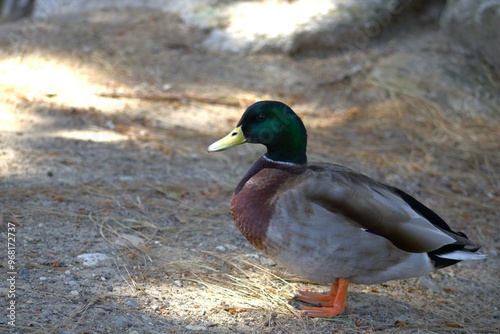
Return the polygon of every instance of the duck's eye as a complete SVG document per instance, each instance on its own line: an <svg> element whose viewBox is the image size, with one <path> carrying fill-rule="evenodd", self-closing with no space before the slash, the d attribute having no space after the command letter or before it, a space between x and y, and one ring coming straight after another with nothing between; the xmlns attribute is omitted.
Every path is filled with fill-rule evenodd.
<svg viewBox="0 0 500 334"><path fill-rule="evenodd" d="M265 120L266 118L267 117L263 114L259 114L258 116L257 114L257 121L261 121L260 122Z"/></svg>

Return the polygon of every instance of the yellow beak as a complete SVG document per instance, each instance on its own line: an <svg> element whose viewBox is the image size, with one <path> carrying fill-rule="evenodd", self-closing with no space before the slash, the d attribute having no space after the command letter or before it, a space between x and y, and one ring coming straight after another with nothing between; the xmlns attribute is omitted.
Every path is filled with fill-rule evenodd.
<svg viewBox="0 0 500 334"><path fill-rule="evenodd" d="M226 136L223 138L212 144L208 147L208 152L214 152L226 150L235 146L242 144L246 142L246 140L241 129L241 125L237 127Z"/></svg>

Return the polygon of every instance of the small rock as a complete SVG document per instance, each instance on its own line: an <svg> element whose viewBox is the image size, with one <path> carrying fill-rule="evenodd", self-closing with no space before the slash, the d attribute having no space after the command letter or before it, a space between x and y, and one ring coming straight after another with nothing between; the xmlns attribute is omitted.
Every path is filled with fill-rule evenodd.
<svg viewBox="0 0 500 334"><path fill-rule="evenodd" d="M260 262L262 265L269 266L276 266L277 263L273 260L270 258L266 257L262 257L260 258Z"/></svg>
<svg viewBox="0 0 500 334"><path fill-rule="evenodd" d="M246 257L253 260L257 260L258 259L260 255L257 253L248 253L250 254L245 254Z"/></svg>
<svg viewBox="0 0 500 334"><path fill-rule="evenodd" d="M398 324L400 325L407 324L409 322L409 318L407 316L403 315L399 315L393 319L393 322L398 325Z"/></svg>
<svg viewBox="0 0 500 334"><path fill-rule="evenodd" d="M65 275L70 275L71 273L71 271L70 270L66 270L65 273Z"/></svg>
<svg viewBox="0 0 500 334"><path fill-rule="evenodd" d="M73 290L69 292L71 293L69 294L76 296L80 295L78 291L77 290Z"/></svg>
<svg viewBox="0 0 500 334"><path fill-rule="evenodd" d="M130 176L122 175L118 177L119 181L126 182L130 182L134 181L134 177ZM120 244L120 241L117 240L116 244ZM124 245L123 243L120 245Z"/></svg>
<svg viewBox="0 0 500 334"><path fill-rule="evenodd" d="M217 251L224 252L226 251L226 247L225 247L221 245L220 246L216 246L215 248Z"/></svg>
<svg viewBox="0 0 500 334"><path fill-rule="evenodd" d="M223 246L229 251L233 251L239 249L235 246L230 244L224 244Z"/></svg>
<svg viewBox="0 0 500 334"><path fill-rule="evenodd" d="M18 276L22 278L30 276L29 275L29 271L25 269L21 269L18 274Z"/></svg>
<svg viewBox="0 0 500 334"><path fill-rule="evenodd" d="M122 317L118 317L115 319L115 323L117 327L121 327L122 328L131 326L128 320L126 318Z"/></svg>
<svg viewBox="0 0 500 334"><path fill-rule="evenodd" d="M109 257L105 254L99 253L87 253L76 256L78 259L83 260L83 265L88 266L94 266L98 264L98 263L107 259Z"/></svg>
<svg viewBox="0 0 500 334"><path fill-rule="evenodd" d="M49 278L43 276L39 278L39 280L44 281L45 281Z"/></svg>
<svg viewBox="0 0 500 334"><path fill-rule="evenodd" d="M125 303L124 301L125 306L129 307L134 308L138 307L138 303L134 300L130 298L125 299Z"/></svg>

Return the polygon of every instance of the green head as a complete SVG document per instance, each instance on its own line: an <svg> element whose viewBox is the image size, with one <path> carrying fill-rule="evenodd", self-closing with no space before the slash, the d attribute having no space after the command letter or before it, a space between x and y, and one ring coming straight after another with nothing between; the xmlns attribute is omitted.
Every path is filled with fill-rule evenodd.
<svg viewBox="0 0 500 334"><path fill-rule="evenodd" d="M208 148L209 152L224 150L246 142L264 144L267 149L266 157L272 160L286 162L302 164L307 162L306 152L307 140L307 133L302 121L294 112L291 108L281 102L273 101L261 101L252 105L245 111L237 125L238 126L225 137L213 144Z"/></svg>

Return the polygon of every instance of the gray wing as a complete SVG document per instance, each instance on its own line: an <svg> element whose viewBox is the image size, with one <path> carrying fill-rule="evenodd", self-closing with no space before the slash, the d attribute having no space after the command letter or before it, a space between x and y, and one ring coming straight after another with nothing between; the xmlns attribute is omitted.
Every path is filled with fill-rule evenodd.
<svg viewBox="0 0 500 334"><path fill-rule="evenodd" d="M405 251L419 253L433 251L450 244L473 245L468 239L452 231L440 217L425 206L408 195L407 196L427 210L441 221L437 224L433 224L428 216L414 209L401 195L396 189L377 182L366 176L355 172L342 166L330 164L309 165L306 175L314 177L306 177L303 184L306 197L311 201L336 214L341 215L353 224L386 238L399 248Z"/></svg>

